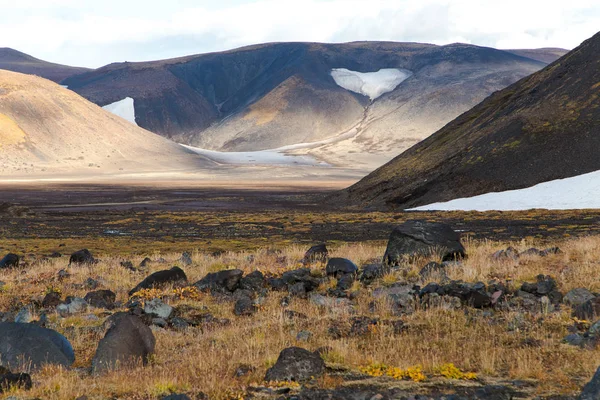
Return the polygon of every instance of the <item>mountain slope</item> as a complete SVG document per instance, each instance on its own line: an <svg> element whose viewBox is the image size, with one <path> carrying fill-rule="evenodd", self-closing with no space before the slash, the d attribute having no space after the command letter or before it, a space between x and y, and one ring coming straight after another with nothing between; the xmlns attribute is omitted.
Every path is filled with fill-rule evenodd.
<svg viewBox="0 0 600 400"><path fill-rule="evenodd" d="M204 159L161 137L137 127L89 102L71 91L40 77L0 70L0 176L39 174L51 175L56 173L73 174L77 173L94 174L121 173L191 169L213 164Z"/></svg>
<svg viewBox="0 0 600 400"><path fill-rule="evenodd" d="M68 77L90 71L86 68L73 67L47 62L33 57L26 54L10 48L0 48L0 69L40 76L58 83Z"/></svg>
<svg viewBox="0 0 600 400"><path fill-rule="evenodd" d="M546 63L551 63L555 61L569 52L570 51L565 49L559 48L541 48L537 49L510 49L505 51L524 57L536 60Z"/></svg>
<svg viewBox="0 0 600 400"><path fill-rule="evenodd" d="M463 114L430 137L406 151L353 186L336 196L335 200L353 204L407 208L487 193L529 187L542 182L579 175L600 169L600 158L596 156L600 144L600 33L544 69L494 94L468 112Z"/></svg>
<svg viewBox="0 0 600 400"><path fill-rule="evenodd" d="M339 136L339 143L311 149L309 153L337 164L351 165L358 163L378 165L400 151L423 139L491 93L543 67L544 63L495 49L459 44L441 46L413 43L357 42L342 44L295 43L277 43L252 46L221 53L214 53L153 62L112 64L65 80L70 88L98 105L105 106L129 97L134 99L136 122L142 127L183 143L214 150L243 151L261 150L316 141ZM390 93L386 93L372 102L370 98L339 86L331 75L335 68L369 74L384 69L401 69L409 77Z"/></svg>

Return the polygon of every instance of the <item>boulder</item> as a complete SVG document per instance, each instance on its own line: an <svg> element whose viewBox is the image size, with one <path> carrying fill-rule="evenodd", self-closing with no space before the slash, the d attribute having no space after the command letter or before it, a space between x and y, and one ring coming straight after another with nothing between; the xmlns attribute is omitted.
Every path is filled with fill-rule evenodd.
<svg viewBox="0 0 600 400"><path fill-rule="evenodd" d="M238 269L234 269L232 270L226 270L208 274L203 278L194 284L199 290L204 291L233 292L238 288L244 272Z"/></svg>
<svg viewBox="0 0 600 400"><path fill-rule="evenodd" d="M153 299L145 303L144 308L144 312L146 313L166 320L170 317L173 311L173 307L169 305L164 303L161 299Z"/></svg>
<svg viewBox="0 0 600 400"><path fill-rule="evenodd" d="M71 254L69 262L70 266L72 264L92 264L96 262L96 261L91 253L88 249L82 249Z"/></svg>
<svg viewBox="0 0 600 400"><path fill-rule="evenodd" d="M573 316L581 320L589 320L587 321L595 320L600 317L600 297L595 297L576 307L573 312Z"/></svg>
<svg viewBox="0 0 600 400"><path fill-rule="evenodd" d="M42 301L42 307L45 308L54 308L58 306L58 305L62 303L62 298L60 293L55 291L49 291L51 292L47 293Z"/></svg>
<svg viewBox="0 0 600 400"><path fill-rule="evenodd" d="M331 258L327 263L326 268L326 272L327 276L333 276L335 277L347 274L356 274L358 271L358 267L351 261L347 259L343 258Z"/></svg>
<svg viewBox="0 0 600 400"><path fill-rule="evenodd" d="M256 308L253 301L249 296L243 296L237 300L234 306L234 314L238 316L248 316L252 315L256 312Z"/></svg>
<svg viewBox="0 0 600 400"><path fill-rule="evenodd" d="M303 264L310 264L316 262L326 262L328 258L329 253L327 248L325 244L321 244L311 247L305 254L303 260L302 259Z"/></svg>
<svg viewBox="0 0 600 400"><path fill-rule="evenodd" d="M56 310L62 317L66 317L75 314L87 311L88 307L88 303L84 299L77 297L67 297L66 302L57 306Z"/></svg>
<svg viewBox="0 0 600 400"><path fill-rule="evenodd" d="M240 286L242 289L249 290L256 292L260 291L264 288L266 284L266 280L262 272L259 271L255 271L241 278L240 282Z"/></svg>
<svg viewBox="0 0 600 400"><path fill-rule="evenodd" d="M41 368L44 364L60 365L66 368L70 367L75 360L75 355L72 347L68 340L58 332L32 324L22 324L18 323L2 322L0 325L0 365L15 371L27 372Z"/></svg>
<svg viewBox="0 0 600 400"><path fill-rule="evenodd" d="M167 285L176 283L183 282L187 283L187 277L185 273L180 267L174 267L169 270L163 270L156 272L152 274L147 277L128 293L130 297L137 292L144 289L159 288L163 287Z"/></svg>
<svg viewBox="0 0 600 400"><path fill-rule="evenodd" d="M320 281L316 278L311 275L310 269L306 268L296 269L298 270L287 271L283 274L281 278L286 285L290 287L298 283L302 283L304 286L305 292L311 292L316 289L320 285Z"/></svg>
<svg viewBox="0 0 600 400"><path fill-rule="evenodd" d="M104 337L99 343L98 347L92 362L92 374L97 375L107 371L135 365L140 362L146 365L148 361L148 357L154 353L155 345L155 338L150 328L145 325L139 317L123 313L118 313L111 316L106 323L108 329Z"/></svg>
<svg viewBox="0 0 600 400"><path fill-rule="evenodd" d="M20 259L18 255L11 253L10 253L3 257L0 261L0 269L9 268L18 268L19 266Z"/></svg>
<svg viewBox="0 0 600 400"><path fill-rule="evenodd" d="M281 352L277 361L274 366L268 369L265 377L265 381L294 381L299 382L308 380L319 377L324 373L325 367L325 363L320 355L298 347L291 347L285 349Z"/></svg>
<svg viewBox="0 0 600 400"><path fill-rule="evenodd" d="M383 261L384 265L397 266L405 256L413 256L422 255L426 256L439 255L442 261L448 261L466 257L466 252L460 241L460 235L449 226L441 223L434 223L422 221L409 221L393 229L389 240Z"/></svg>
<svg viewBox="0 0 600 400"><path fill-rule="evenodd" d="M572 307L577 307L595 298L595 296L588 290L584 288L576 288L568 292L563 298L563 303L564 303Z"/></svg>
<svg viewBox="0 0 600 400"><path fill-rule="evenodd" d="M359 274L359 279L363 284L368 285L372 283L377 279L383 277L389 270L389 268L381 264L369 264L363 266Z"/></svg>
<svg viewBox="0 0 600 400"><path fill-rule="evenodd" d="M17 388L23 390L28 390L32 388L32 383L31 376L25 373L13 374L9 372L0 374L0 393L3 393L3 391L8 389Z"/></svg>
<svg viewBox="0 0 600 400"><path fill-rule="evenodd" d="M336 287L339 291L346 291L351 289L354 283L355 279L355 275L353 274L345 274L341 276L338 279Z"/></svg>
<svg viewBox="0 0 600 400"><path fill-rule="evenodd" d="M592 378L590 382L585 385L579 398L581 400L596 400L600 399L600 369L599 367L595 374Z"/></svg>
<svg viewBox="0 0 600 400"><path fill-rule="evenodd" d="M116 299L116 294L109 290L100 290L87 293L84 299L88 304L96 308L101 308L110 309L114 308L114 304Z"/></svg>

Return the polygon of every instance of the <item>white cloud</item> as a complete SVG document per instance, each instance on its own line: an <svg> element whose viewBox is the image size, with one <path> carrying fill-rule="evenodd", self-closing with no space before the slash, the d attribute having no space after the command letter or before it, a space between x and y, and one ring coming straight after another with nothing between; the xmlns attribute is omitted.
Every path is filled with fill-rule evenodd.
<svg viewBox="0 0 600 400"><path fill-rule="evenodd" d="M419 0L224 0L218 3L211 0L197 1L105 0L101 2L86 0L0 0L0 46L12 47L51 61L96 67L114 61L146 60L219 50L255 43L275 41L328 41L381 40L426 42L444 44L458 41L502 48L553 47L573 48L596 32L600 26L600 3L596 0L547 1L521 0Z"/></svg>

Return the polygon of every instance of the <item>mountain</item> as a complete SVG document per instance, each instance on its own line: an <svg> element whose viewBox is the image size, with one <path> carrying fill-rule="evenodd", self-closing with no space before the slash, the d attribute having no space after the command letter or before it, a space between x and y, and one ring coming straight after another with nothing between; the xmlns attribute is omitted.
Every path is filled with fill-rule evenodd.
<svg viewBox="0 0 600 400"><path fill-rule="evenodd" d="M544 69L494 94L469 111L461 115L434 134L330 200L349 204L399 208L408 208L495 192L527 188L543 182L572 177L600 170L600 159L597 154L600 144L600 32ZM564 190L575 187L571 184L564 186Z"/></svg>
<svg viewBox="0 0 600 400"><path fill-rule="evenodd" d="M40 77L0 70L0 176L40 174L44 175L65 174L79 174L94 175L151 171L192 170L212 163L159 136L144 130L102 109L71 91Z"/></svg>
<svg viewBox="0 0 600 400"><path fill-rule="evenodd" d="M505 51L524 57L536 60L546 63L551 63L555 61L569 52L570 51L565 49L559 48L541 48L537 49L510 49Z"/></svg>
<svg viewBox="0 0 600 400"><path fill-rule="evenodd" d="M70 76L83 73L89 71L89 69L62 65L43 61L26 54L10 48L0 48L0 69L35 75L51 80L58 83Z"/></svg>
<svg viewBox="0 0 600 400"><path fill-rule="evenodd" d="M222 52L151 62L111 64L96 70L68 78L64 82L72 90L100 106L110 106L128 98L133 100L133 118L139 126L182 143L206 149L225 151L253 151L283 147L291 154L310 154L333 165L359 167L371 170L426 137L492 93L544 67L545 63L495 49L461 44L442 46L414 43L357 42L342 44L298 43L271 43Z"/></svg>

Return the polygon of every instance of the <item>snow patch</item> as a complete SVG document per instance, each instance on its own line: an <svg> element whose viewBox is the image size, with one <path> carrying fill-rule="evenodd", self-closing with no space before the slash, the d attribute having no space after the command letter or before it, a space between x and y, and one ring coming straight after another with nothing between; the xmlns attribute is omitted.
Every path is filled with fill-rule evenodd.
<svg viewBox="0 0 600 400"><path fill-rule="evenodd" d="M415 208L411 210L418 211L440 210L447 211L457 210L472 211L504 211L538 209L560 210L573 209L593 209L600 208L600 170L590 173L568 178L549 181L527 188L502 192L493 192L468 198L456 199L451 201L432 204Z"/></svg>
<svg viewBox="0 0 600 400"><path fill-rule="evenodd" d="M135 118L134 98L127 97L119 101L103 106L102 108L130 122L135 125L137 125Z"/></svg>
<svg viewBox="0 0 600 400"><path fill-rule="evenodd" d="M204 156L220 164L239 165L267 165L290 166L329 166L327 163L319 161L314 158L309 156L293 155L287 154L282 150L277 149L256 151L240 152L223 152L203 149L185 145L182 146L196 153Z"/></svg>
<svg viewBox="0 0 600 400"><path fill-rule="evenodd" d="M412 75L411 71L396 69L382 69L376 72L363 73L341 68L337 69L332 69L331 74L337 85L347 90L367 96L373 101L384 94L392 91L398 87L401 83Z"/></svg>

